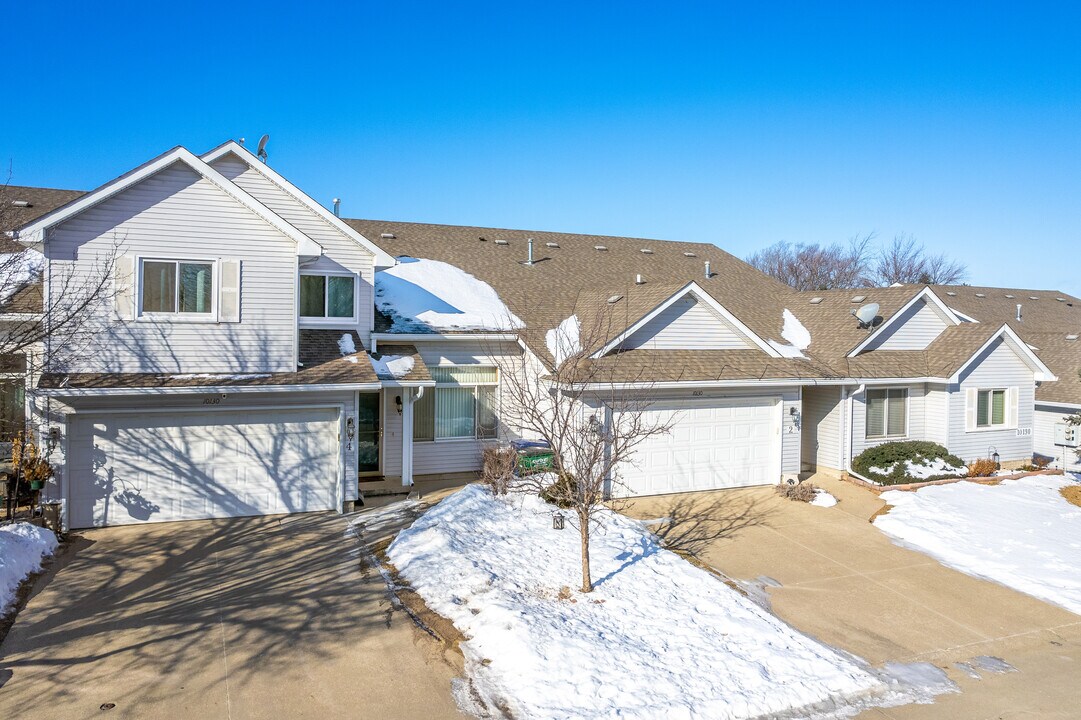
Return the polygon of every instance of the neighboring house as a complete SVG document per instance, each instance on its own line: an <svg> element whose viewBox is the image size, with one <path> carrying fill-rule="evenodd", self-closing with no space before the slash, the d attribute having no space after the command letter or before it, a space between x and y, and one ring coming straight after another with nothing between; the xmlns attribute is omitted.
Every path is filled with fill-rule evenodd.
<svg viewBox="0 0 1081 720"><path fill-rule="evenodd" d="M1047 447L1054 423L1072 407L1081 407L1080 346L1068 337L1081 329L1081 301L1061 293L911 286L817 293L797 293L710 244L340 219L232 141L200 157L178 147L89 193L9 187L3 197L23 202L11 236L46 256L45 283L28 283L0 312L0 322L40 310L42 294L62 292L48 280L114 254L115 297L95 315L96 340L80 353L39 371L8 357L0 387L4 418L17 425L25 415L42 436L53 438L58 475L47 494L64 499L69 527L348 508L364 493L478 470L483 445L518 434L500 420L501 370L546 375L560 360L551 333L605 312L610 323L592 362L620 368L610 381L632 385L650 400L650 412L676 418L672 433L649 440L616 486L633 495L770 483L801 472L845 469L853 456L871 444L897 438L934 439L969 460L997 451L1004 462L1024 462ZM877 321L863 328L850 311L872 301L880 305ZM1021 321L1001 301L1024 294Z"/></svg>

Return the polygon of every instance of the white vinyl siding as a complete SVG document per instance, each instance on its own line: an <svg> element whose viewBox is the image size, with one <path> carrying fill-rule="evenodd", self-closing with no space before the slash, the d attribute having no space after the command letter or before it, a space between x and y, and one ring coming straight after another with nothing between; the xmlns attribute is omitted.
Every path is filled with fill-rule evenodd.
<svg viewBox="0 0 1081 720"><path fill-rule="evenodd" d="M66 221L49 232L48 252L54 264L54 282L62 282L70 266L90 277L118 243L126 256L222 259L228 257L242 262L244 275L240 289L243 323L188 322L183 318L134 318L137 308L132 276L137 269L131 262L118 262L114 268L122 295L114 307L99 309L101 329L93 346L65 369L75 372L153 372L174 373L279 372L295 370L295 303L296 243L187 166L179 162Z"/></svg>
<svg viewBox="0 0 1081 720"><path fill-rule="evenodd" d="M946 386L941 384L929 384L925 386L926 391L924 407L925 426L923 439L938 443L947 447L949 443L949 397Z"/></svg>
<svg viewBox="0 0 1081 720"><path fill-rule="evenodd" d="M951 323L937 306L921 299L899 316L889 328L865 348L864 352L876 349L889 350L923 350L935 340Z"/></svg>
<svg viewBox="0 0 1081 720"><path fill-rule="evenodd" d="M803 439L802 454L803 465L812 469L825 468L837 470L841 469L842 412L841 391L839 387L803 387L803 402L802 435Z"/></svg>
<svg viewBox="0 0 1081 720"><path fill-rule="evenodd" d="M620 349L745 349L757 347L728 321L703 302L692 296L685 296L671 305L636 331L621 344Z"/></svg>
<svg viewBox="0 0 1081 720"><path fill-rule="evenodd" d="M1081 472L1081 457L1078 453L1079 448L1070 448L1054 445L1054 428L1056 424L1063 423L1071 413L1067 410L1037 404L1034 413L1034 452L1046 457L1054 459L1052 466L1074 472Z"/></svg>
<svg viewBox="0 0 1081 720"><path fill-rule="evenodd" d="M324 248L324 255L304 268L304 272L354 273L358 278L356 289L356 305L359 309L358 317L354 319L342 319L334 324L323 320L311 324L324 327L331 323L336 328L356 330L366 347L369 342L374 310L373 284L374 280L373 256L370 251L332 225L283 189L249 166L246 162L230 153L214 161L212 166L288 222Z"/></svg>
<svg viewBox="0 0 1081 720"><path fill-rule="evenodd" d="M1035 383L1032 369L1022 360L1009 343L1000 338L981 354L960 378L960 382L950 385L951 399L949 408L950 424L950 441L948 446L952 453L968 461L989 456L992 451L997 451L1003 461L1030 459L1033 449L1033 436L1023 434L1025 429L1032 430L1033 424ZM982 389L1007 389L1007 421L1004 427L976 428L978 393ZM1010 408L1016 408L1016 414L1012 416ZM1016 398L1009 397L1011 391Z"/></svg>

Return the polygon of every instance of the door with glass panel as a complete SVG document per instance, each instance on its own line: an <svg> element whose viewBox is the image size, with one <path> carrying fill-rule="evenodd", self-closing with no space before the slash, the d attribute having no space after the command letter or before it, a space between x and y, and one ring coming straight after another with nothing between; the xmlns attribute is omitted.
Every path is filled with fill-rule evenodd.
<svg viewBox="0 0 1081 720"><path fill-rule="evenodd" d="M362 476L371 476L378 475L380 471L380 460L382 431L380 419L381 405L381 392L359 393L358 398L358 408L356 424L356 442L358 454L358 474Z"/></svg>

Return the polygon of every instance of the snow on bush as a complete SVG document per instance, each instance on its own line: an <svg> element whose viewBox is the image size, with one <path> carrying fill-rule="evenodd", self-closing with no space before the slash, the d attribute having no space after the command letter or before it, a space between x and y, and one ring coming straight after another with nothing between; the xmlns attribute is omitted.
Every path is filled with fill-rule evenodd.
<svg viewBox="0 0 1081 720"><path fill-rule="evenodd" d="M590 546L597 590L587 595L568 590L578 582L580 566L578 533L572 528L552 530L553 507L532 496L516 494L498 498L479 485L473 485L444 500L400 534L388 549L390 560L432 610L450 619L468 639L462 645L474 691L491 707L504 707L516 718L750 718L772 713L814 714L809 709L850 708L898 689L893 678L880 678L854 660L800 634L711 575L661 547L640 523L607 510Z"/></svg>
<svg viewBox="0 0 1081 720"><path fill-rule="evenodd" d="M1061 488L1075 486L1076 480L1066 476L1032 476L992 486L963 481L955 484L926 487L914 492L894 491L883 493L880 498L893 507L889 512L876 518L874 525L901 543L926 553L949 566L971 575L1000 583L1081 614L1081 511L1062 496Z"/></svg>
<svg viewBox="0 0 1081 720"><path fill-rule="evenodd" d="M455 266L435 260L401 257L395 266L376 273L375 284L376 304L379 310L392 319L394 331L495 330L513 330L523 327L523 322L513 315L491 286Z"/></svg>
<svg viewBox="0 0 1081 720"><path fill-rule="evenodd" d="M950 454L946 448L939 444L927 441L895 441L880 444L866 449L853 459L852 466L856 472L880 484L891 485L967 476L968 469L960 458Z"/></svg>
<svg viewBox="0 0 1081 720"><path fill-rule="evenodd" d="M17 590L24 579L31 574L40 570L42 561L46 557L52 555L58 546L55 534L49 530L26 523L17 523L9 525L0 526L0 616L5 615L13 604Z"/></svg>

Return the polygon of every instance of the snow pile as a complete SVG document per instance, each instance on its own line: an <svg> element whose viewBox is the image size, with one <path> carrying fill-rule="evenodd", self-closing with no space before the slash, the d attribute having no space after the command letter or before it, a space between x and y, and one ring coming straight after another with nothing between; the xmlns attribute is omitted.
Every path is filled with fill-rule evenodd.
<svg viewBox="0 0 1081 720"><path fill-rule="evenodd" d="M811 505L819 507L832 507L836 505L838 501L833 495L826 491L821 489L816 489L815 497L810 502Z"/></svg>
<svg viewBox="0 0 1081 720"><path fill-rule="evenodd" d="M357 352L353 336L349 333L345 333L339 339L337 343L340 351L343 356L355 354Z"/></svg>
<svg viewBox="0 0 1081 720"><path fill-rule="evenodd" d="M388 551L391 562L434 611L450 619L468 639L462 646L470 676L470 692L517 718L750 718L778 712L806 717L818 711L847 712L859 705L912 700L893 678L877 676L851 658L800 634L710 574L662 548L642 524L607 510L590 546L596 591L587 595L576 592L580 576L579 535L574 529L552 530L552 507L533 496L517 495L496 498L479 485L470 485L435 506L395 539Z"/></svg>
<svg viewBox="0 0 1081 720"><path fill-rule="evenodd" d="M20 252L0 254L0 304L8 302L16 293L28 285L36 281L44 269L45 259L41 253L32 249L27 249Z"/></svg>
<svg viewBox="0 0 1081 720"><path fill-rule="evenodd" d="M951 465L941 458L935 458L930 460L925 459L921 462L914 462L910 460L905 460L906 475L916 481L925 480L930 478L946 476L959 477L966 477L968 473L968 468L964 466L955 466ZM871 472L884 476L890 476L901 460L886 468L872 466L868 468Z"/></svg>
<svg viewBox="0 0 1081 720"><path fill-rule="evenodd" d="M915 492L892 491L881 494L882 499L892 507L888 513L877 518L874 525L902 544L913 547L934 557L944 564L977 577L995 581L1081 614L1081 564L1077 559L1081 553L1081 509L1068 503L1060 494L1059 489L1075 482L1067 476L1031 476L993 486L964 482L923 488Z"/></svg>
<svg viewBox="0 0 1081 720"><path fill-rule="evenodd" d="M802 352L811 344L811 337L809 332L805 327L787 307L782 313L783 325L781 336L788 344L781 343L774 340L769 340L768 344L780 353L783 358L806 358Z"/></svg>
<svg viewBox="0 0 1081 720"><path fill-rule="evenodd" d="M574 314L562 321L557 327L546 332L545 339L547 348L553 357L558 368L568 358L582 351L580 334L581 328L580 319Z"/></svg>
<svg viewBox="0 0 1081 720"><path fill-rule="evenodd" d="M42 561L47 556L51 556L58 546L55 534L49 530L26 523L17 523L10 525L0 526L0 617L7 613L14 601L18 587L27 576L40 570Z"/></svg>
<svg viewBox="0 0 1081 720"><path fill-rule="evenodd" d="M369 356L374 370L379 378L388 379L399 379L405 377L413 370L415 363L414 358L410 356L392 355L381 355L378 359L374 356Z"/></svg>
<svg viewBox="0 0 1081 720"><path fill-rule="evenodd" d="M396 266L376 273L375 286L376 305L380 311L392 319L394 331L494 330L498 331L513 330L523 327L522 321L512 314L490 285L449 264L433 260L402 257Z"/></svg>

